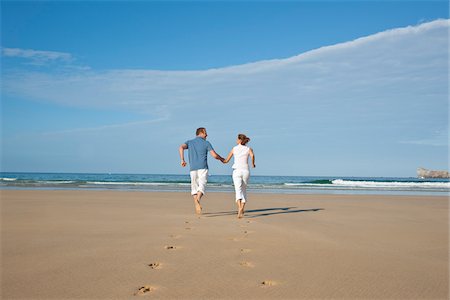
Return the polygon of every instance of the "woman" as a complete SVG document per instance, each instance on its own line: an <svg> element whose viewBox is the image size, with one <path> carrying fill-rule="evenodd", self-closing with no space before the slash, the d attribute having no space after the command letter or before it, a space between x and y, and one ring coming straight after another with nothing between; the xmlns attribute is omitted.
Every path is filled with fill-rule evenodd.
<svg viewBox="0 0 450 300"><path fill-rule="evenodd" d="M239 134L237 138L237 146L233 147L228 156L222 163L227 163L234 155L233 174L233 182L235 187L236 197L236 201L238 208L238 218L242 218L244 214L244 209L246 201L246 187L247 187L250 175L248 161L248 157L250 156L252 160L252 167L255 168L255 156L253 150L246 145L251 140L244 134Z"/></svg>

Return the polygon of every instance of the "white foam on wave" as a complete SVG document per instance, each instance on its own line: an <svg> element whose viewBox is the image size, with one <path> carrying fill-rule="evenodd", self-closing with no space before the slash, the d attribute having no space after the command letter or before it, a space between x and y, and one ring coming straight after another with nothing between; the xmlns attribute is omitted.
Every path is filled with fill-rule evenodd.
<svg viewBox="0 0 450 300"><path fill-rule="evenodd" d="M66 184L75 183L76 181L59 180L56 180L52 181L36 181L36 183L53 184Z"/></svg>
<svg viewBox="0 0 450 300"><path fill-rule="evenodd" d="M332 181L333 185L341 186L346 187L372 188L413 188L434 189L450 189L450 182L387 182L365 181L356 181L337 179Z"/></svg>
<svg viewBox="0 0 450 300"><path fill-rule="evenodd" d="M288 186L331 186L331 184L327 184L323 183L320 184L316 183L283 183L283 185Z"/></svg>
<svg viewBox="0 0 450 300"><path fill-rule="evenodd" d="M105 182L93 181L89 181L85 183L87 184L100 185L134 185L139 186L141 185L146 186L144 185L151 186L160 186L179 185L190 185L190 183L182 183L160 182L162 183L154 182L110 182L112 181Z"/></svg>
<svg viewBox="0 0 450 300"><path fill-rule="evenodd" d="M15 181L18 179L16 178L0 178L2 181Z"/></svg>

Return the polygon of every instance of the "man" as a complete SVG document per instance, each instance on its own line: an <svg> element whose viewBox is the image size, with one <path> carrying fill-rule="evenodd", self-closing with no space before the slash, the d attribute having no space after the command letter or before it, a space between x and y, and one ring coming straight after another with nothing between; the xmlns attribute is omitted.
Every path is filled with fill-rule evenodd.
<svg viewBox="0 0 450 300"><path fill-rule="evenodd" d="M216 159L222 162L225 160L215 152L210 142L206 141L207 133L205 128L201 127L196 130L196 138L187 141L179 147L179 151L181 162L181 166L185 168L186 164L184 157L184 150L188 149L190 167L191 187L191 193L193 197L196 213L201 214L202 207L201 206L200 201L205 192L208 175L208 167L207 160L208 152Z"/></svg>

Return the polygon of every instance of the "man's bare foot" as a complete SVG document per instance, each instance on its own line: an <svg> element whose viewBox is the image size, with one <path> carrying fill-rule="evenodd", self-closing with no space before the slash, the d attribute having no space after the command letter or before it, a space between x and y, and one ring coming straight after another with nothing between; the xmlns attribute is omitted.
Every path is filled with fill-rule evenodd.
<svg viewBox="0 0 450 300"><path fill-rule="evenodd" d="M202 213L202 208L200 204L196 199L195 201L195 206L196 214L201 215Z"/></svg>

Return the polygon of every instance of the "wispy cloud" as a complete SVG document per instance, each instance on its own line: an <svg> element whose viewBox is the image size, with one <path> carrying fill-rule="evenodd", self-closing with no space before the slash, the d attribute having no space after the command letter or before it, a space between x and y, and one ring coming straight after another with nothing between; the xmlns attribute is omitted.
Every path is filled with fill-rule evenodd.
<svg viewBox="0 0 450 300"><path fill-rule="evenodd" d="M130 122L117 124L104 125L95 127L88 127L71 129L65 130L51 131L42 133L43 136L48 136L69 134L78 133L98 132L100 131L113 129L124 128L142 125L153 124L165 121L169 119L168 115L154 119L141 121Z"/></svg>
<svg viewBox="0 0 450 300"><path fill-rule="evenodd" d="M83 119L65 123L62 116L54 116L53 131L48 126L34 127L34 131L25 138L16 135L2 139L2 144L11 158L21 151L27 154L39 147L41 153L72 153L77 165L85 159L80 153L86 148L98 153L96 157L86 161L86 165L98 164L99 158L105 158L104 167L109 170L111 160L128 162L121 153L129 153L131 148L139 159L139 168L150 156L153 165L170 165L176 154L176 144L191 134L194 127L206 126L217 149L221 151L231 145L237 132L248 132L266 170L282 170L288 163L293 175L303 172L314 174L328 174L333 171L352 173L356 171L371 173L370 167L395 169L399 160L411 167L436 158L441 163L448 155L448 56L450 20L437 20L431 22L390 30L344 43L324 47L285 59L276 59L214 69L190 71L126 70L99 70L65 67L75 65L72 54L46 51L2 49L4 60L21 57L28 61L47 63L56 62L56 68L2 68L2 93L8 101L24 99L86 109L102 110L107 118ZM41 163L46 168L56 162L53 154ZM431 154L423 155L424 145L437 146ZM283 159L273 159L275 153L282 153ZM19 155L16 160L21 164L27 161Z"/></svg>
<svg viewBox="0 0 450 300"><path fill-rule="evenodd" d="M441 146L448 147L449 145L449 137L448 130L440 130L433 132L430 136L425 138L412 140L404 140L399 143L406 144L418 145L429 146Z"/></svg>
<svg viewBox="0 0 450 300"><path fill-rule="evenodd" d="M445 71L447 62L443 60L447 53L449 20L438 20L433 22L387 31L345 43L325 47L286 59L264 61L237 66L199 71L116 70L98 72L75 72L65 75L39 72L4 73L4 87L6 92L63 104L86 106L120 106L132 110L141 110L143 107L157 103L182 103L188 101L200 103L208 102L214 99L240 100L253 98L277 100L281 98L285 101L324 96L325 87L334 94L350 88L354 91L363 88L371 91L371 86L382 87L395 83L397 88L405 84L415 85L416 81L422 80L427 84L436 79L428 77L442 75L434 71ZM4 48L4 56L17 56L44 61L49 60L71 60L72 56L67 53ZM434 73L427 73L431 68Z"/></svg>
<svg viewBox="0 0 450 300"><path fill-rule="evenodd" d="M367 134L379 134L377 130L381 121L385 131L388 127L399 134L409 126L418 126L420 118L427 118L430 130L441 128L446 112L438 108L446 105L448 93L448 40L449 20L438 20L430 22L386 31L344 43L325 47L285 59L277 59L221 68L197 71L115 70L104 71L86 70L60 73L23 71L15 72L6 70L3 75L3 93L70 106L89 108L103 108L150 114L157 118L162 117L156 110L165 105L174 120L183 120L188 116L202 115L202 120L216 122L228 122L231 116L236 116L236 107L252 120L251 124L256 128L284 127L295 132L300 128L327 128L341 132L366 129ZM70 59L71 55L42 51L42 57L57 59ZM10 51L16 55L40 56L34 52Z"/></svg>
<svg viewBox="0 0 450 300"><path fill-rule="evenodd" d="M5 57L14 57L23 58L29 60L31 64L40 65L46 64L46 63L55 61L70 62L74 60L73 56L69 53L60 52L52 51L45 51L29 49L11 48L2 48L2 55Z"/></svg>

